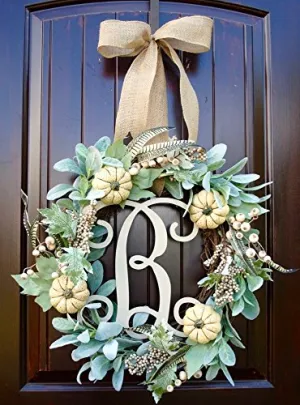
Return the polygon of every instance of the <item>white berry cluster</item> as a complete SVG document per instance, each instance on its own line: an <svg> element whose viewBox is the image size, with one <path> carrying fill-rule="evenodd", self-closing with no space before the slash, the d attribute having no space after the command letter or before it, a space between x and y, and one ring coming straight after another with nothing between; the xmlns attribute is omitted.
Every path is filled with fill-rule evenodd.
<svg viewBox="0 0 300 405"><path fill-rule="evenodd" d="M222 275L218 283L217 283L215 292L212 296L215 298L215 302L217 306L222 306L233 301L233 297L234 293L239 291L239 286L235 279L238 274L244 273L244 269L238 266L234 263L233 256L233 251L231 247L227 243L223 242L216 246L213 254L211 258L207 259L203 264L208 267L212 266L216 269L212 273Z"/></svg>
<svg viewBox="0 0 300 405"><path fill-rule="evenodd" d="M213 296L215 299L216 306L222 306L228 303L233 302L234 293L238 292L240 288L236 280L236 276L244 272L244 269L240 267L233 264L229 266L228 275L222 276L221 280L217 284L215 292Z"/></svg>
<svg viewBox="0 0 300 405"><path fill-rule="evenodd" d="M90 251L89 241L93 234L91 230L94 224L97 219L96 214L97 211L95 207L97 201L92 201L90 205L86 207L84 211L79 216L79 222L77 228L76 235L76 239L72 245L77 248L81 248L85 253L89 253Z"/></svg>
<svg viewBox="0 0 300 405"><path fill-rule="evenodd" d="M247 214L250 219L248 222L245 215L239 212L236 216L229 217L229 221L231 225L231 229L226 233L227 240L231 240L234 234L236 239L241 240L246 244L248 244L248 248L244 248L244 252L247 257L251 259L260 259L267 263L271 261L271 257L267 255L267 254L262 246L259 242L259 236L254 232L250 233L248 236L244 234L251 232L251 223L258 219L259 212L259 208L254 208Z"/></svg>
<svg viewBox="0 0 300 405"><path fill-rule="evenodd" d="M134 354L129 355L125 361L125 365L128 369L129 373L132 375L136 375L140 376L145 372L149 372L153 371L155 367L165 361L169 358L169 354L166 352L156 348L150 345L147 353L141 356Z"/></svg>
<svg viewBox="0 0 300 405"><path fill-rule="evenodd" d="M187 374L185 370L181 370L179 373L178 378L174 381L174 385L171 384L167 386L167 392L169 392L169 393L173 392L175 387L180 387L184 381L185 382L187 379ZM193 376L194 378L199 379L201 378L203 374L201 370L198 370Z"/></svg>

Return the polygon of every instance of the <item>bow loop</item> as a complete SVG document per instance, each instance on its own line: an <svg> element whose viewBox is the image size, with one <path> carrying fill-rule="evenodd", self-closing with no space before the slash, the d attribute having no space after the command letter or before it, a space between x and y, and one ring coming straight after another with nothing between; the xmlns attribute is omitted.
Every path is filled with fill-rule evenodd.
<svg viewBox="0 0 300 405"><path fill-rule="evenodd" d="M193 16L170 21L161 27L152 35L150 26L144 22L134 21L128 21L108 20L101 23L98 50L105 58L136 56L125 76L116 120L115 139L123 139L130 131L133 138L146 129L168 125L167 112L166 80L162 57L162 50L175 63L179 70L180 76L180 95L184 119L186 123L190 140L196 141L198 133L199 109L198 100L175 49L187 52L198 53L209 51L213 21L209 17ZM167 139L167 135L163 135L155 139L159 142Z"/></svg>
<svg viewBox="0 0 300 405"><path fill-rule="evenodd" d="M172 48L186 52L193 53L200 53L207 52L210 48L212 27L213 23L212 18L200 16L194 16L190 17L185 17L175 20L170 21L162 26L155 32L154 37L157 40L165 40Z"/></svg>
<svg viewBox="0 0 300 405"><path fill-rule="evenodd" d="M100 31L98 47L98 52L102 55L107 58L134 56L139 54L145 47L149 46L151 39L151 31L150 26L146 23L138 21L130 22L132 21L106 20L100 24Z"/></svg>

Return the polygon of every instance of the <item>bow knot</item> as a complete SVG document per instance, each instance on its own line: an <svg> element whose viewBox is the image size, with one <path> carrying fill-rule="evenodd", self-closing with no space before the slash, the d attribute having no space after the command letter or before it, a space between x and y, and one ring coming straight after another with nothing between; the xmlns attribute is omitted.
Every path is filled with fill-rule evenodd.
<svg viewBox="0 0 300 405"><path fill-rule="evenodd" d="M98 50L105 58L122 57L131 57L136 56L125 76L116 120L115 139L123 139L130 132L134 137L147 129L162 126L167 126L168 122L167 113L167 102L166 81L162 55L162 51L175 63L179 70L180 76L180 94L183 116L186 123L190 140L196 141L198 133L199 109L198 100L175 49L187 52L196 53L206 52L210 49L211 35L213 22L211 18L200 16L192 16L170 21L161 27L152 36L150 26L146 23L138 21L107 20L101 23ZM157 142L167 139L163 135Z"/></svg>

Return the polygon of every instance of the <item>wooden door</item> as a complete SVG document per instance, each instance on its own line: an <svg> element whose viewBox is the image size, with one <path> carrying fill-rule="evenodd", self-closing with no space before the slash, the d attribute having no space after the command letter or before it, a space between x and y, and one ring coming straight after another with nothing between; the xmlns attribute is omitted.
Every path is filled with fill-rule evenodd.
<svg viewBox="0 0 300 405"><path fill-rule="evenodd" d="M75 381L77 365L70 360L70 351L66 348L50 352L48 346L57 336L51 325L52 313L44 315L31 300L19 296L18 288L10 277L10 273L17 273L26 262L26 243L20 220L20 187L30 193L30 212L34 213L37 206L46 206L46 190L59 182L71 181L68 177L52 171L53 162L72 155L75 143L93 144L101 135L113 136L114 121L123 79L131 59L105 61L96 51L99 23L107 18L148 21L150 4L146 1L93 2L64 0L0 0L0 94L1 242L0 246L1 274L0 294L1 304L0 386L1 404L29 404L60 405L68 402L74 404L108 401L114 404L152 404L151 395L133 379L127 380L121 393L114 393L109 380L96 384L77 385ZM205 15L215 18L212 51L202 55L182 55L184 65L199 98L201 110L199 141L206 149L219 142L228 143L228 166L246 155L250 156L248 170L259 172L263 180L274 179L272 213L261 227L264 231L267 244L275 259L287 266L300 266L299 206L300 90L300 27L298 20L300 5L297 0L233 0L229 2L196 0L180 2L160 2L160 24L184 15ZM297 404L300 400L300 344L300 306L298 302L300 274L289 276L275 274L275 283L259 293L262 312L256 321L237 320L237 326L247 347L247 351L237 350L238 363L233 375L237 385L233 389L221 376L214 382L197 381L191 382L171 396L165 396L162 402L196 401L229 404ZM173 299L196 293L196 283L203 274L199 264L199 240L183 248L171 244L161 263L167 265L172 282ZM169 122L177 128L177 136L186 138L178 98L178 76L173 68L168 74ZM157 299L155 285L148 273L131 277L133 305L143 300L155 304ZM141 218L135 226L129 249L133 254L138 243L140 251L147 251L152 242L152 236L146 220ZM114 245L106 253L104 266L109 279L114 274ZM181 229L186 227L176 210L159 208L167 222L181 221ZM126 215L126 210L115 218L118 228Z"/></svg>

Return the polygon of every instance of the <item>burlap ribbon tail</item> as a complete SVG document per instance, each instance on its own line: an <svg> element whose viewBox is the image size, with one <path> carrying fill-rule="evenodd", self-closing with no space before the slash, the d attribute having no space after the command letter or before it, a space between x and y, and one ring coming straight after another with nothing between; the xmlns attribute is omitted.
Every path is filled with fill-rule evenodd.
<svg viewBox="0 0 300 405"><path fill-rule="evenodd" d="M161 27L152 35L150 26L146 23L138 21L107 20L101 23L98 48L99 53L107 58L136 56L125 76L116 120L115 135L115 140L124 138L130 132L134 137L147 129L168 125L166 79L162 56L162 50L179 69L180 77L180 94L183 116L188 130L189 140L197 141L199 118L199 106L196 94L190 82L179 57L174 49L194 53L199 53L208 51L210 47L213 22L211 18L200 16L192 16L170 21ZM167 140L165 134L157 141Z"/></svg>

